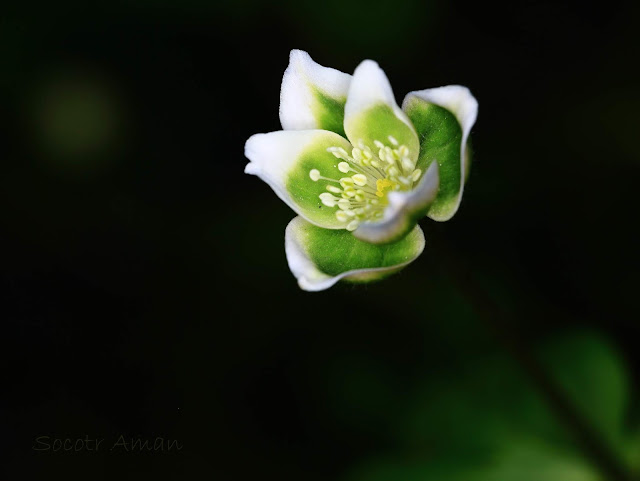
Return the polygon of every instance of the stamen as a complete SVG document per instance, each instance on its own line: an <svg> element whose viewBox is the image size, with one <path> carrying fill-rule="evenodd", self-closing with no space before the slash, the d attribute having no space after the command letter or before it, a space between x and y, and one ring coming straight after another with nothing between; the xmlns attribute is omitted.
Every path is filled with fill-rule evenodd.
<svg viewBox="0 0 640 481"><path fill-rule="evenodd" d="M339 182L343 188L351 187L354 185L354 181L353 178L349 177L344 177L339 180Z"/></svg>
<svg viewBox="0 0 640 481"><path fill-rule="evenodd" d="M351 202L347 199L340 199L337 204L340 210L346 210L350 208Z"/></svg>
<svg viewBox="0 0 640 481"><path fill-rule="evenodd" d="M335 207L337 203L338 199L334 196L331 194L326 192L321 194L320 193L319 197L324 205L328 206L329 207Z"/></svg>
<svg viewBox="0 0 640 481"><path fill-rule="evenodd" d="M410 158L406 157L402 157L401 164L405 171L410 171L413 169L414 165Z"/></svg>
<svg viewBox="0 0 640 481"><path fill-rule="evenodd" d="M337 220L341 222L346 222L349 220L349 216L342 210L338 210L335 215L336 215Z"/></svg>
<svg viewBox="0 0 640 481"><path fill-rule="evenodd" d="M340 181L338 180L323 176L320 174L319 170L315 169L311 169L309 173L310 178L315 182L319 181L320 179L325 180L332 182L339 183Z"/></svg>
<svg viewBox="0 0 640 481"><path fill-rule="evenodd" d="M354 231L359 225L360 223L361 222L356 219L353 220L347 224L346 229L346 230L350 231Z"/></svg>
<svg viewBox="0 0 640 481"><path fill-rule="evenodd" d="M351 177L356 185L361 186L363 186L367 184L367 178L365 175L361 174L356 174Z"/></svg>
<svg viewBox="0 0 640 481"><path fill-rule="evenodd" d="M318 169L310 169L309 176L314 181L325 180L338 185L326 185L325 190L319 197L323 204L329 207L337 207L335 215L338 221L345 224L347 230L355 230L362 222L381 219L388 201L387 196L390 191L409 190L422 174L421 169L416 169L407 146L401 145L394 136L387 136L388 145L378 140L373 140L373 147L368 146L361 138L356 142L349 153L344 147L333 146L326 149L341 161L336 166L338 171L343 174L354 174L334 179L322 176Z"/></svg>

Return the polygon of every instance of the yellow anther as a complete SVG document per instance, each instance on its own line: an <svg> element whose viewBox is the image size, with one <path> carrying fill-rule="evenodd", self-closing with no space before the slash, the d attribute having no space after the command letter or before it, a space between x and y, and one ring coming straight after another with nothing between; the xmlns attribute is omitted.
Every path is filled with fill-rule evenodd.
<svg viewBox="0 0 640 481"><path fill-rule="evenodd" d="M376 186L377 190L375 195L380 198L384 197L388 191L394 189L397 183L392 181L388 179L380 179L376 181Z"/></svg>

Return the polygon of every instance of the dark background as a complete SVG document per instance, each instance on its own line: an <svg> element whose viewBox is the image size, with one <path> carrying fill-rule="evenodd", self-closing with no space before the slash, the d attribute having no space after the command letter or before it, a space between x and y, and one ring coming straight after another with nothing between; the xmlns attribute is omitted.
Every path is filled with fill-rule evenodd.
<svg viewBox="0 0 640 481"><path fill-rule="evenodd" d="M7 4L0 15L0 140L1 323L0 466L6 480L57 479L244 479L406 481L434 479L428 474L387 474L374 463L391 456L395 463L439 463L438 449L457 433L464 439L485 439L491 456L503 431L494 433L482 412L469 414L492 383L516 365L497 333L456 280L456 268L508 315L510 330L534 350L575 336L606 347L627 389L623 424L630 433L637 424L638 342L638 217L639 141L638 7L613 0L592 8L581 2L513 2L506 5L441 0L296 2L143 0L99 6L83 3ZM380 285L338 286L322 293L301 292L288 269L283 248L284 228L294 214L259 179L244 174L243 142L253 133L278 130L279 87L291 48L306 49L318 63L350 72L365 58L373 58L387 71L399 103L408 91L455 83L468 86L480 102L479 119L472 132L475 160L459 214L446 225L424 220L426 251L411 267ZM121 436L177 439L184 447L180 452L40 452L33 449L36 436L105 438L105 447ZM530 379L518 374L488 390L508 406ZM603 362L578 363L587 385L606 395L613 373L593 374ZM438 405L421 402L423 391L450 394ZM458 455L454 466L484 464L484 455L473 449L472 462ZM475 367L495 357L497 366L488 374L474 374ZM528 416L514 408L509 429ZM370 474L353 474L371 463ZM550 363L552 373L566 362Z"/></svg>

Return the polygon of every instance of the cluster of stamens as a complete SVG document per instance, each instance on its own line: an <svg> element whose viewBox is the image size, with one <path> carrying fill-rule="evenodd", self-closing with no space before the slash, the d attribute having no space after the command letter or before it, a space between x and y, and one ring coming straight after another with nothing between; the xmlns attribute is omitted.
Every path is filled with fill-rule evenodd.
<svg viewBox="0 0 640 481"><path fill-rule="evenodd" d="M340 222L346 223L346 230L354 231L362 222L379 220L383 215L384 209L388 202L387 195L391 191L410 190L419 179L422 173L421 169L416 169L408 148L401 144L393 137L389 136L390 147L377 140L373 141L377 151L373 150L361 140L356 145L349 154L343 147L330 147L326 150L342 161L336 166L340 172L349 175L336 179L323 176L318 169L312 169L309 173L311 179L316 182L322 180L329 182L326 187L327 192L323 192L319 197L323 204L329 207L337 207L335 215Z"/></svg>

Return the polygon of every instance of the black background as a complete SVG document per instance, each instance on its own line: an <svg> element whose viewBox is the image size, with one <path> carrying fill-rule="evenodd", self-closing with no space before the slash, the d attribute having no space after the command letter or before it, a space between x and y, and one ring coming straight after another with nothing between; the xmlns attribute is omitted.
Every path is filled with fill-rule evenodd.
<svg viewBox="0 0 640 481"><path fill-rule="evenodd" d="M138 1L105 6L65 3L4 5L0 18L2 171L0 175L1 294L1 459L8 479L184 479L337 479L359 459L393 448L396 442L381 414L392 408L378 386L397 393L456 364L466 364L498 347L448 275L447 258L432 237L481 281L496 302L511 313L515 329L531 344L569 329L593 328L617 345L634 383L638 382L638 218L637 185L640 163L638 144L638 6L614 1L591 8L582 3L514 2L506 5L442 0L378 3L369 1L300 3ZM367 286L338 286L324 293L300 292L284 260L283 232L293 214L259 179L244 174L243 142L254 133L278 130L279 85L292 47L307 50L318 62L350 73L365 57L378 61L390 79L399 103L407 91L455 83L469 86L481 105L473 135L475 160L459 214L447 224L422 221L427 240L425 252L410 268L383 283ZM111 445L119 435L178 439L184 447L179 453L58 453L33 451L36 436L104 438Z"/></svg>

